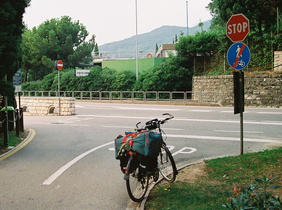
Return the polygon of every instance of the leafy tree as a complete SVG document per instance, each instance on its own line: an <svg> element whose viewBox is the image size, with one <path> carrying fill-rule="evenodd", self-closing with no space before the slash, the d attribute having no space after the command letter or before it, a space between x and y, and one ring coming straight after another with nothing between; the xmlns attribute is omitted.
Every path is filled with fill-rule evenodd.
<svg viewBox="0 0 282 210"><path fill-rule="evenodd" d="M251 0L232 0L234 1L226 0L214 0L207 6L210 10L213 17L213 26L224 26L230 17L235 14L242 13L249 18L252 31L253 30L257 30L261 35L261 33L273 30L273 26L276 24L277 10L278 7L281 13L282 5L282 0L259 0L255 1Z"/></svg>
<svg viewBox="0 0 282 210"><path fill-rule="evenodd" d="M12 79L13 75L17 72L20 67L21 59L21 54L20 47L22 30L23 30L22 18L26 8L29 4L29 0L1 0L0 3L0 65L0 96L8 96L8 105L14 105L14 88L12 84Z"/></svg>
<svg viewBox="0 0 282 210"><path fill-rule="evenodd" d="M185 61L180 57L175 57L171 56L163 63L158 66L146 71L141 74L140 79L136 84L135 90L152 91L186 91L191 90L192 79L192 75L190 71L185 67Z"/></svg>
<svg viewBox="0 0 282 210"><path fill-rule="evenodd" d="M26 30L23 35L22 51L23 55L23 63L22 67L26 75L30 73L30 80L36 80L41 79L52 71L54 67L54 61L59 59L64 61L64 68L79 66L80 63L88 63L92 61L92 56L91 54L95 46L95 38L94 34L88 42L85 40L88 35L86 28L78 21L73 21L69 16L64 16L60 19L54 19L48 20L43 23L37 28L35 27L31 30Z"/></svg>
<svg viewBox="0 0 282 210"><path fill-rule="evenodd" d="M232 1L226 0L215 0L210 3L208 7L210 10L213 17L211 26L212 30L218 30L220 37L226 37L224 38L220 38L220 42L224 43L219 51L219 54L223 54L223 52L227 53L228 47L233 43L225 36L225 25L228 20L231 16L235 14L242 13L249 19L250 23L250 33L245 41L246 41L252 53L252 58L248 68L255 70L263 70L270 69L272 65L273 50L281 50L282 48L281 42L282 38L282 33L281 33L277 24L277 9L281 15L282 7L282 0L260 0L256 1L248 0L236 0Z"/></svg>
<svg viewBox="0 0 282 210"><path fill-rule="evenodd" d="M208 32L204 32L193 35L181 37L175 47L178 52L178 56L186 60L186 66L190 68L191 69L193 69L194 73L200 73L206 70L207 69L206 64L210 63L210 59L215 55L216 55L218 51L218 47L220 42L218 38L218 34L217 34L212 31Z"/></svg>

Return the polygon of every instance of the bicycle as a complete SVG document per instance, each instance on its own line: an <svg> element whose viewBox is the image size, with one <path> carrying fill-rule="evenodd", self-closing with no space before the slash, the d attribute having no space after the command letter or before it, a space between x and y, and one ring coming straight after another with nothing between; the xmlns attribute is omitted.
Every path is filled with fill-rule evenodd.
<svg viewBox="0 0 282 210"><path fill-rule="evenodd" d="M130 136L127 147L123 144L122 148L116 151L121 162L121 169L124 174L124 179L126 182L126 186L129 196L133 201L138 202L143 200L148 189L150 179L152 179L156 182L159 178L159 172L165 180L171 183L175 181L176 176L178 173L173 157L165 143L163 139L164 132L161 128L161 125L165 123L169 120L174 118L174 116L168 113L165 113L168 117L162 120L157 119L153 119L145 123L145 126L139 128L138 126L141 122L137 123L135 131L126 135ZM156 135L160 143L156 143L155 146L158 145L158 150L156 155L151 156L147 157L132 149L133 141L136 136L144 134L149 135ZM127 138L119 136L119 140L121 138ZM152 132L153 130L158 132ZM116 146L116 150L118 149Z"/></svg>

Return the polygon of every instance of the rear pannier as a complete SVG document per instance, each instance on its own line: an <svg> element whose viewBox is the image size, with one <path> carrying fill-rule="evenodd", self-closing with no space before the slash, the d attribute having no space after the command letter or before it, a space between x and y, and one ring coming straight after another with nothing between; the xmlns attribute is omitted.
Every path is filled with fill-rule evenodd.
<svg viewBox="0 0 282 210"><path fill-rule="evenodd" d="M151 131L143 130L145 131L127 132L126 131L125 136L119 136L115 139L115 143L116 159L120 159L118 158L126 151L134 151L145 156L155 157L159 154L162 142L162 137L160 133L158 133Z"/></svg>

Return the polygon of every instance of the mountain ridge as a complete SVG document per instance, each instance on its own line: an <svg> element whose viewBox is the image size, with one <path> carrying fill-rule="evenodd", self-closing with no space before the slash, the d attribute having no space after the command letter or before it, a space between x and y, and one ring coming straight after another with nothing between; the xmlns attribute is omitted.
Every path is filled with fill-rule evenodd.
<svg viewBox="0 0 282 210"><path fill-rule="evenodd" d="M138 35L138 42L139 56L144 56L148 53L155 53L157 43L158 47L162 44L168 44L173 43L176 37L179 38L181 34L185 34L187 29L186 27L176 26L164 25L149 32ZM136 35L125 39L104 44L99 47L99 52L103 54L104 56L114 58L123 58L127 57L128 58L135 57L136 51ZM202 28L199 25L189 28L189 35L192 35L202 30L206 31L210 28L211 20L203 22Z"/></svg>

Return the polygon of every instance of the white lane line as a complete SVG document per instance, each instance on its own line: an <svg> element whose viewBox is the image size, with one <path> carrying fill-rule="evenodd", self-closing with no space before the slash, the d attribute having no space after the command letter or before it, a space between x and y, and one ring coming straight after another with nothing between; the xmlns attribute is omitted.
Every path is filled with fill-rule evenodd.
<svg viewBox="0 0 282 210"><path fill-rule="evenodd" d="M187 135L181 135L167 134L167 137L176 138L181 138L194 139L211 140L228 141L240 141L240 138L228 137L223 137L209 136L205 136ZM282 139L281 141L277 141L268 139L260 139L244 138L244 141L251 142L271 143L282 143Z"/></svg>
<svg viewBox="0 0 282 210"><path fill-rule="evenodd" d="M63 166L54 173L46 180L41 184L43 185L49 185L53 182L62 174L69 168L74 164L89 154L95 151L111 144L113 144L113 140L112 142L107 143L99 146L87 151L80 155L75 158Z"/></svg>
<svg viewBox="0 0 282 210"><path fill-rule="evenodd" d="M190 110L190 112L202 112L207 113L208 112L212 112L212 110Z"/></svg>
<svg viewBox="0 0 282 210"><path fill-rule="evenodd" d="M278 115L282 115L282 112L258 112L256 113L263 114L271 114Z"/></svg>
<svg viewBox="0 0 282 210"><path fill-rule="evenodd" d="M115 108L123 110L140 110L155 111L180 111L180 109L163 108L153 108L137 107L115 107Z"/></svg>
<svg viewBox="0 0 282 210"><path fill-rule="evenodd" d="M207 122L224 123L236 123L236 124L240 123L239 120L216 120L200 119L196 119L178 118L174 118L173 121L183 121L200 122ZM143 119L148 120L149 118L150 117L145 117L127 116L118 116L94 115L77 115L80 116L86 116L91 117L89 116L96 118L111 118L128 119ZM244 121L244 124L250 124L267 125L282 125L282 121L268 122L263 122L265 121L260 122L256 121Z"/></svg>
<svg viewBox="0 0 282 210"><path fill-rule="evenodd" d="M234 131L228 130L230 131L226 130L213 130L216 132L231 133L238 133L241 131ZM259 134L261 134L265 132L255 131L244 131L244 133L248 133Z"/></svg>
<svg viewBox="0 0 282 210"><path fill-rule="evenodd" d="M105 125L101 127L110 128L117 128L130 129L134 130L135 128L134 127L126 126L109 126ZM165 130L181 131L185 130L184 129L172 128L165 128Z"/></svg>

